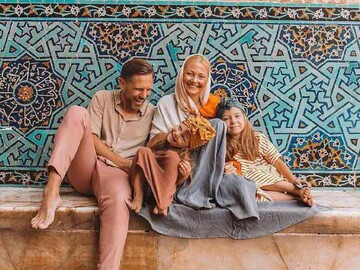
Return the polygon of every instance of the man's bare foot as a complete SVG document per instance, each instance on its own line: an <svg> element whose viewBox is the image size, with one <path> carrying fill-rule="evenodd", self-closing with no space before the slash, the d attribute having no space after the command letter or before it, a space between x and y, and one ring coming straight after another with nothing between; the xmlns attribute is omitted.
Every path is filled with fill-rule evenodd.
<svg viewBox="0 0 360 270"><path fill-rule="evenodd" d="M312 198L311 191L310 187L305 187L299 190L299 200L309 206L312 206L313 202Z"/></svg>
<svg viewBox="0 0 360 270"><path fill-rule="evenodd" d="M153 214L158 215L167 216L168 212L168 209L161 209L157 206L155 206L153 210Z"/></svg>
<svg viewBox="0 0 360 270"><path fill-rule="evenodd" d="M142 207L143 199L142 197L138 197L136 195L132 201L129 205L130 209L134 211L135 213L139 213L140 212Z"/></svg>
<svg viewBox="0 0 360 270"><path fill-rule="evenodd" d="M58 195L59 194L47 192L45 189L44 196L44 197L39 210L36 216L31 220L31 224L34 229L45 229L54 221L55 211L61 206L62 202L60 196Z"/></svg>

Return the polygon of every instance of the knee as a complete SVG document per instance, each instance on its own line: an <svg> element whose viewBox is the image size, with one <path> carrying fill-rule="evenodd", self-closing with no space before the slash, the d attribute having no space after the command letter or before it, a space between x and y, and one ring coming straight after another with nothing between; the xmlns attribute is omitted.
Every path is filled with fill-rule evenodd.
<svg viewBox="0 0 360 270"><path fill-rule="evenodd" d="M151 154L152 152L152 150L148 147L141 147L140 149L139 147L138 154L140 155L144 155Z"/></svg>
<svg viewBox="0 0 360 270"><path fill-rule="evenodd" d="M114 213L123 212L123 211L128 212L128 203L130 202L131 198L131 193L119 192L118 193L108 194L110 195L101 196L98 200L99 205L101 210L110 209L110 211L114 211Z"/></svg>
<svg viewBox="0 0 360 270"><path fill-rule="evenodd" d="M81 123L85 124L90 122L90 116L87 109L83 107L74 105L70 107L69 107L64 117L64 121L71 123L77 124Z"/></svg>
<svg viewBox="0 0 360 270"><path fill-rule="evenodd" d="M100 219L103 224L104 220L109 225L113 224L117 226L121 226L127 224L130 218L130 211L128 205L129 202L130 204L130 200L127 202L127 198L123 196L112 196L110 197L105 197L98 201L100 215Z"/></svg>
<svg viewBox="0 0 360 270"><path fill-rule="evenodd" d="M70 106L67 111L65 117L71 117L73 119L79 118L80 119L88 116L89 114L87 109L83 107L74 105L72 106Z"/></svg>

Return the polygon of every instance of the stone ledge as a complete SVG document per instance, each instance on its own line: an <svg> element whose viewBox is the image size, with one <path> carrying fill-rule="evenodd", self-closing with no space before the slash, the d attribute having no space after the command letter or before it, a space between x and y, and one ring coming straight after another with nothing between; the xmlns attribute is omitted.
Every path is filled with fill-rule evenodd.
<svg viewBox="0 0 360 270"><path fill-rule="evenodd" d="M311 218L290 227L282 231L284 233L310 233L333 234L360 234L360 194L354 191L317 190L313 190L314 200L317 204L332 208L332 210L319 213ZM42 197L42 188L24 188L2 187L0 191L0 229L29 229L30 220L36 213L39 207ZM57 210L55 220L48 230L98 230L98 209L94 198L82 196L70 188L61 188L61 195L64 204ZM150 231L151 227L146 220L132 213L131 214L129 231L133 232L138 231Z"/></svg>
<svg viewBox="0 0 360 270"><path fill-rule="evenodd" d="M243 240L235 240L227 238L217 239L204 239L198 240L173 238L165 236L160 236L158 242L158 265L157 270L244 270L265 269L288 270L302 270L306 269L321 270L359 270L358 263L360 259L359 249L360 247L360 234L354 235L299 234L277 233L272 235L259 238Z"/></svg>
<svg viewBox="0 0 360 270"><path fill-rule="evenodd" d="M242 270L265 269L354 269L358 267L360 243L360 195L354 191L346 191L314 190L315 201L319 204L333 208L329 211L320 213L305 221L292 226L278 233L264 237L244 240L235 240L227 238L201 239L182 239L160 235L151 230L147 222L139 216L131 215L130 228L125 248L121 270L202 270L237 269ZM30 227L30 221L38 209L42 198L42 189L34 188L5 188L0 188L0 270L33 269L70 269L96 270L98 248L98 211L95 199L82 196L68 188L60 190L64 205L58 209L54 223L46 230L35 230Z"/></svg>
<svg viewBox="0 0 360 270"><path fill-rule="evenodd" d="M296 233L341 234L360 234L360 194L353 190L346 190L342 191L334 190L318 190L314 189L313 194L315 203L332 208L332 210L321 212L306 220L281 231L285 233Z"/></svg>
<svg viewBox="0 0 360 270"><path fill-rule="evenodd" d="M36 214L39 208L42 198L43 188L26 188L0 187L0 229L29 229L29 223ZM60 195L62 199L62 206L56 212L55 220L48 230L97 230L99 227L99 216L97 204L95 198L83 196L70 188L61 188ZM131 212L129 230L134 231L149 231L151 228L147 221L139 216Z"/></svg>

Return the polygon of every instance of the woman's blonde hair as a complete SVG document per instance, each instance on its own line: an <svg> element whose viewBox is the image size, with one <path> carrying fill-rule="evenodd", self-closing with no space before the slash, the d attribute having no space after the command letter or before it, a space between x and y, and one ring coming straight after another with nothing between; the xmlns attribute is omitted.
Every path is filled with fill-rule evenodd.
<svg viewBox="0 0 360 270"><path fill-rule="evenodd" d="M198 54L193 54L195 55L190 55L186 60L184 64L184 69L189 63L194 62L199 62L203 64L208 72L209 72L210 68L210 62L205 56Z"/></svg>
<svg viewBox="0 0 360 270"><path fill-rule="evenodd" d="M192 115L196 116L199 112L194 101L190 97L186 92L183 80L185 66L189 63L194 61L203 63L207 70L208 80L206 84L205 88L200 94L200 101L201 105L207 104L210 93L211 85L211 72L210 63L208 59L204 56L200 54L196 54L190 56L186 58L180 70L176 80L175 87L175 96L177 103L183 111L188 115Z"/></svg>

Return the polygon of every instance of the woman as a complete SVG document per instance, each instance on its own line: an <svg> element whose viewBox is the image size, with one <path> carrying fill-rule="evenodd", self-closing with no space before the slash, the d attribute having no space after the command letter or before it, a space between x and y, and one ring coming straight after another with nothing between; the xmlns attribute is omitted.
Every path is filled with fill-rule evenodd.
<svg viewBox="0 0 360 270"><path fill-rule="evenodd" d="M217 96L210 94L211 74L210 62L207 58L199 54L188 56L181 68L175 84L175 93L162 97L157 104L157 108L152 123L151 137L159 133L165 133L170 131L175 126L179 124L190 116L197 116L201 115L208 119L216 117L216 108L220 100Z"/></svg>
<svg viewBox="0 0 360 270"><path fill-rule="evenodd" d="M244 181L240 183L243 185L242 190L244 194L249 194L249 200L244 198L230 202L225 198L222 203L218 203L219 189L228 187L232 188L228 185L224 185L220 188L220 183L223 177L223 164L225 160L225 143L226 127L224 123L218 119L213 119L210 121L216 132L216 136L208 144L192 154L192 161L191 176L192 180L191 183L185 183L178 189L174 198L176 202L194 209L212 209L218 204L228 208L239 218L253 217L257 216L257 212L255 201L250 194L255 194L255 187L249 182ZM152 124L151 136L161 133L165 133L170 131L172 127L178 125L190 116L197 116L201 115L205 118L215 118L216 114L216 108L220 101L220 99L210 93L211 73L210 63L207 58L199 54L195 54L186 58L177 78L175 86L175 93L163 97L159 100ZM227 177L236 181L241 177L232 175ZM250 209L242 212L242 208ZM241 189L239 185L238 189L239 193ZM186 166L191 166L188 162ZM232 182L228 179L227 183ZM242 201L241 205L238 201Z"/></svg>

